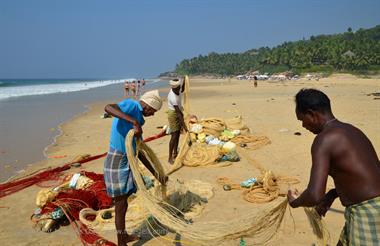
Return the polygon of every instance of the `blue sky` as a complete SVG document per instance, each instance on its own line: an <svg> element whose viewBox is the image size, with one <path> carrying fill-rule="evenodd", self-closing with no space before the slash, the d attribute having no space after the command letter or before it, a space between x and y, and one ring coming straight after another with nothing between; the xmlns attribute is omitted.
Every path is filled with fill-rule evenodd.
<svg viewBox="0 0 380 246"><path fill-rule="evenodd" d="M122 0L0 0L0 78L95 78L128 77L154 77L162 72L171 70L183 59L215 52L240 52L253 48L264 46L272 47L286 41L298 40L312 35L337 33L346 31L348 27L352 27L354 31L361 27L368 28L380 24L380 1L376 0L277 0L140 0L136 1Z"/></svg>

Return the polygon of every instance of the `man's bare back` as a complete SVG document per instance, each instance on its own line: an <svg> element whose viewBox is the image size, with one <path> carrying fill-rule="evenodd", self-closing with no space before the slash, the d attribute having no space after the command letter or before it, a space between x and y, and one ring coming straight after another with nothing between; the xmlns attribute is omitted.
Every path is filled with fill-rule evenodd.
<svg viewBox="0 0 380 246"><path fill-rule="evenodd" d="M337 193L343 205L347 206L365 201L375 197L380 196L380 167L377 155L369 139L358 128L346 123L340 122L336 120L327 125L317 136L313 144L323 144L329 149L328 156L330 163L328 173L334 180ZM313 158L320 158L318 156Z"/></svg>

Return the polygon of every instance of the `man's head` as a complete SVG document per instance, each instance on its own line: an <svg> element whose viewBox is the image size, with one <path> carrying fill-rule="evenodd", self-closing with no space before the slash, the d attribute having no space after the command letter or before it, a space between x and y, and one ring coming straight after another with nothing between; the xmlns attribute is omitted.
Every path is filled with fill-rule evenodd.
<svg viewBox="0 0 380 246"><path fill-rule="evenodd" d="M179 79L173 79L169 81L169 83L174 93L178 95L180 91L181 85L181 80Z"/></svg>
<svg viewBox="0 0 380 246"><path fill-rule="evenodd" d="M158 90L152 90L154 91L149 91L143 94L140 99L140 103L143 109L143 115L146 116L150 116L154 115L154 113L161 109L162 105L162 99L159 95L159 94Z"/></svg>
<svg viewBox="0 0 380 246"><path fill-rule="evenodd" d="M330 101L326 94L318 90L314 89L307 89L303 88L295 95L296 109L296 114L298 120L302 121L302 126L313 133L317 134L321 132L326 121L326 119L333 117L331 109Z"/></svg>

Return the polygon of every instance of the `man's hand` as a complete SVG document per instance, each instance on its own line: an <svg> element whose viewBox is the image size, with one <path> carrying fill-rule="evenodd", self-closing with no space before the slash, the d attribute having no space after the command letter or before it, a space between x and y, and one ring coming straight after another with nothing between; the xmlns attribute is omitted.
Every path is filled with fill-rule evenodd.
<svg viewBox="0 0 380 246"><path fill-rule="evenodd" d="M288 190L287 198L288 198L289 205L294 208L293 204L292 206L293 201L297 199L299 197L299 193L297 189L293 190Z"/></svg>
<svg viewBox="0 0 380 246"><path fill-rule="evenodd" d="M181 127L184 132L188 132L188 130L186 124L183 122L182 121Z"/></svg>
<svg viewBox="0 0 380 246"><path fill-rule="evenodd" d="M332 193L327 193L322 199L320 203L315 207L316 210L320 216L325 216L326 213L330 208L336 197L332 195L330 194Z"/></svg>
<svg viewBox="0 0 380 246"><path fill-rule="evenodd" d="M135 121L134 123L133 121L133 126L135 133L134 133L136 137L136 138L140 138L142 134L142 129L140 125L139 125L137 121Z"/></svg>

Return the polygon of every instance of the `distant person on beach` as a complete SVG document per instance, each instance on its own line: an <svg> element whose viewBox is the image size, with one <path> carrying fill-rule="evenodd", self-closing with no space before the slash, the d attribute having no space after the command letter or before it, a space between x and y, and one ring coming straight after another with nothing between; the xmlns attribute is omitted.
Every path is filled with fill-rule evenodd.
<svg viewBox="0 0 380 246"><path fill-rule="evenodd" d="M257 87L258 83L257 82L257 77L258 76L254 75L254 87Z"/></svg>
<svg viewBox="0 0 380 246"><path fill-rule="evenodd" d="M129 95L130 85L128 80L126 80L124 84L124 95L125 97L129 97Z"/></svg>
<svg viewBox="0 0 380 246"><path fill-rule="evenodd" d="M131 97L132 96L134 98L136 98L136 82L134 79L130 84Z"/></svg>
<svg viewBox="0 0 380 246"><path fill-rule="evenodd" d="M130 168L126 154L125 139L129 130L134 129L136 138L142 138L142 126L145 122L144 117L152 116L162 107L162 100L158 93L158 90L146 92L139 101L131 99L126 99L117 104L109 104L105 107L105 111L114 117L111 130L110 143L110 148L104 163L104 178L108 195L113 198L115 206L115 223L117 234L118 245L126 245L128 242L138 240L138 237L128 234L125 229L125 217L128 206L128 198L131 194L136 192L136 188L133 175ZM167 177L159 177L144 155L140 152L138 157L151 173L156 176L159 181L163 184L167 182Z"/></svg>
<svg viewBox="0 0 380 246"><path fill-rule="evenodd" d="M141 93L141 82L139 79L137 82L137 95L139 96Z"/></svg>
<svg viewBox="0 0 380 246"><path fill-rule="evenodd" d="M169 126L171 133L171 138L169 144L169 152L168 163L173 164L175 159L178 154L178 146L180 135L181 130L187 131L187 128L184 122L184 116L183 118L181 95L184 92L185 86L184 82L182 84L180 79L174 79L169 82L171 88L168 95L168 112L167 110Z"/></svg>
<svg viewBox="0 0 380 246"><path fill-rule="evenodd" d="M360 130L352 125L340 121L332 114L329 98L323 92L313 89L301 89L295 97L297 119L301 121L304 128L317 135L314 140L311 148L312 158L311 176L306 190L299 195L297 190L288 190L288 200L291 207L315 207L320 216L324 216L334 201L338 196L345 209L345 225L341 233L338 245L379 245L380 233L380 165L378 157L372 144L365 134ZM333 178L336 187L325 194L327 179L329 175Z"/></svg>
<svg viewBox="0 0 380 246"><path fill-rule="evenodd" d="M145 84L146 83L144 78L143 80L142 78L141 85L141 93L143 93L144 92Z"/></svg>

